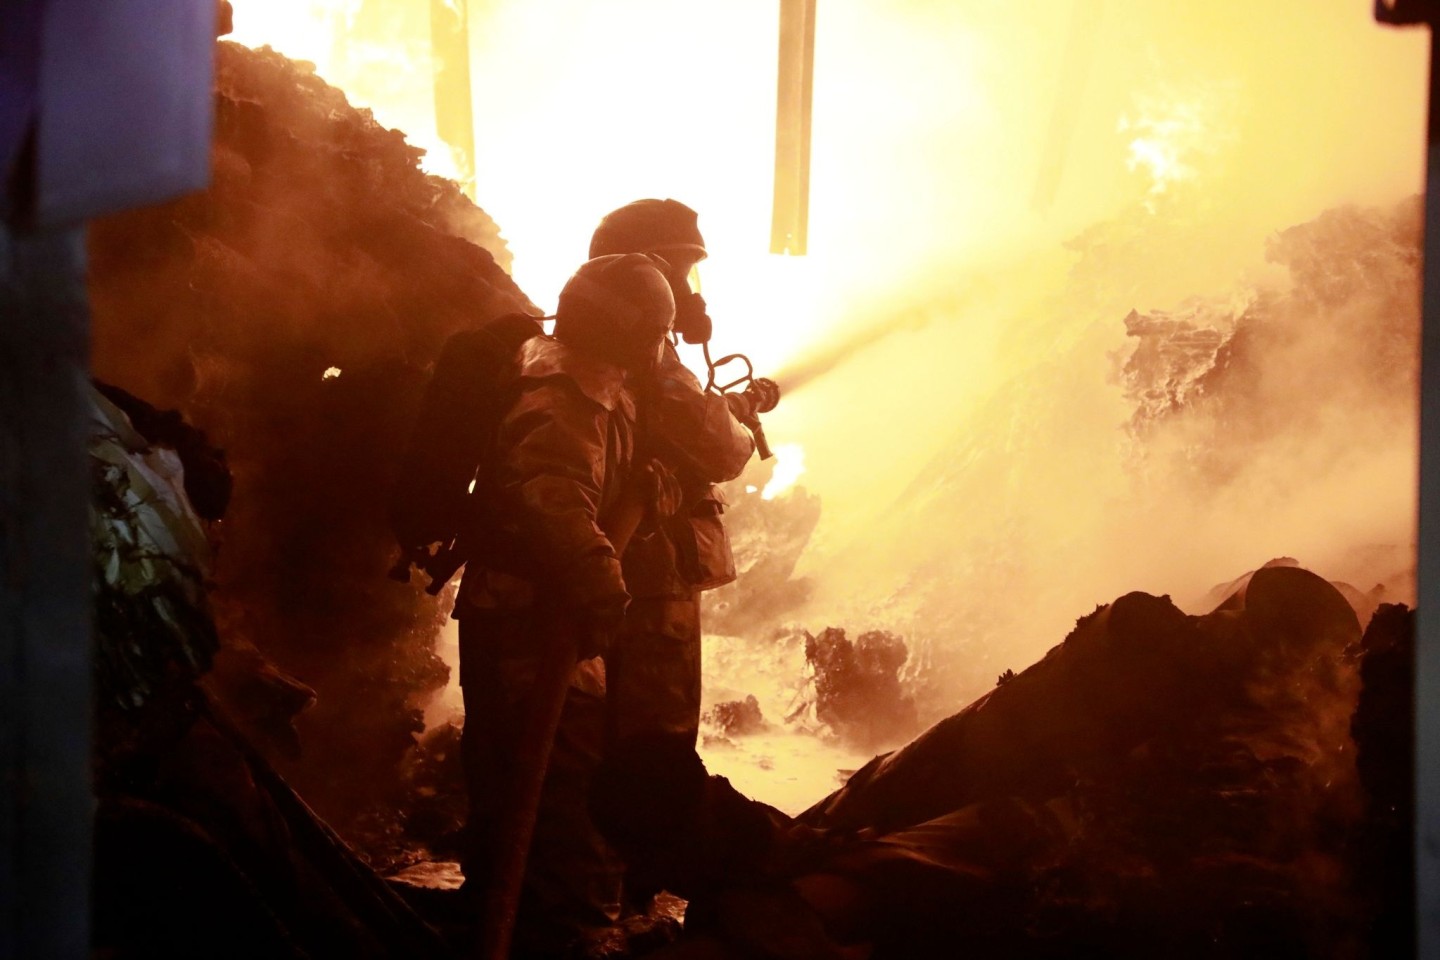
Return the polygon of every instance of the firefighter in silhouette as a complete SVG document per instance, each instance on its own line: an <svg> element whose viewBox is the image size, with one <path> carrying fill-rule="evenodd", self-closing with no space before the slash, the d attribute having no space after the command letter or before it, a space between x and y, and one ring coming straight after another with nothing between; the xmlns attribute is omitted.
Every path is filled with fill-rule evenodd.
<svg viewBox="0 0 1440 960"><path fill-rule="evenodd" d="M708 393L679 358L673 343L667 341L658 371L643 402L637 444L667 469L675 501L659 505L661 514L674 514L630 542L623 559L624 578L632 598L623 626L606 659L607 710L606 757L600 776L607 796L597 798L602 809L651 810L644 818L653 830L664 833L666 799L678 784L669 764L650 762L660 756L693 757L698 732L701 696L700 592L734 581L736 572L723 520L724 499L716 485L740 476L756 445L742 421L775 405L774 387L766 381L740 395ZM703 298L689 287L689 275L707 253L694 210L674 200L645 199L623 206L604 217L591 238L590 256L643 253L661 257L676 304L675 333L692 345L709 341L712 327ZM652 885L643 880L645 852L658 844L640 838L625 852L632 876L632 905L640 907ZM632 832L614 823L620 836Z"/></svg>
<svg viewBox="0 0 1440 960"><path fill-rule="evenodd" d="M477 527L454 613L460 622L461 680L466 717L462 748L471 805L465 866L468 889L482 888L498 842L486 829L496 822L505 791L527 759L514 754L526 722L527 699L544 652L565 630L580 632L583 658L596 658L622 623L630 597L615 548L602 525L630 479L636 446L637 395L654 378L674 315L673 293L656 260L639 254L593 258L577 271L560 294L553 337L533 336L521 345L509 402L496 422L494 443L476 478ZM579 663L568 691L566 714L547 771L516 926L516 947L521 955L553 953L586 927L608 924L618 915L619 866L590 823L585 798L601 746L604 680L598 659Z"/></svg>

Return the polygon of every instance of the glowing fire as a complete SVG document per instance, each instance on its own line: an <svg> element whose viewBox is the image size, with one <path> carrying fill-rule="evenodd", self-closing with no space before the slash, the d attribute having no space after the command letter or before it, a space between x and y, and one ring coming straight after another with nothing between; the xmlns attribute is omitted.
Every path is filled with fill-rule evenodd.
<svg viewBox="0 0 1440 960"><path fill-rule="evenodd" d="M1054 203L1039 217L1031 204L1063 50L1063 17L1039 16L1030 4L821 4L817 23L809 257L794 259L768 255L775 102L776 9L773 0L691 5L666 0L495 0L470 6L478 200L506 232L519 285L547 311L605 211L640 197L676 197L699 210L711 257L700 266L716 331L715 356L743 350L763 377L857 330L914 316L919 320L785 399L765 420L780 460L762 496L779 497L803 471L826 509L801 569L820 583L813 604L827 619L874 608L893 618L892 586L918 554L960 569L994 553L1040 588L1067 582L1087 603L1131 589L1174 590L1256 561L1247 503L1227 515L1238 532L1200 560L1172 547L1204 534L1204 521L1180 515L1118 535L1097 505L1128 502L1126 479L1111 458L1096 466L1080 453L1111 450L1126 415L1103 382L1107 352L1122 346L1121 316L1233 283L1243 263L1262 262L1265 237L1342 200L1385 203L1419 188L1427 55L1421 35L1377 29L1363 4L1266 5L1230 0L1191 6L1112 0L1098 29L1097 56L1074 106L1073 133L1053 161L1065 170ZM428 152L427 170L454 172L436 133L426 4L348 0L236 0L236 39L316 62L318 72ZM1032 467L998 472L974 497L973 515L994 518L995 536L933 527L930 540L882 553L872 547L904 511L953 495L954 474L930 469L938 454L963 459L972 442L1004 448L1038 431ZM1188 245L1120 244L1139 223L1091 239L1115 254L1087 301L1062 300L1074 258L1063 243L1163 198L1207 230ZM1078 610L1074 596L1056 589L1022 603L1025 621L995 623L968 654L993 678L991 651L1017 667L1063 632ZM1063 416L1041 421L1022 403L1065 388ZM1005 397L1000 389L1063 353L1073 359ZM1052 543L1087 546L1092 563L1052 565ZM1294 550L1295 531L1321 527L1313 518L1275 533L1276 549ZM838 553L855 541L869 552Z"/></svg>
<svg viewBox="0 0 1440 960"><path fill-rule="evenodd" d="M804 450L798 443L778 444L773 450L776 462L771 476L761 492L762 500L772 500L792 487L805 471Z"/></svg>
<svg viewBox="0 0 1440 960"><path fill-rule="evenodd" d="M267 45L293 59L312 62L321 78L344 91L351 104L371 109L378 123L404 132L408 142L426 151L420 166L428 173L456 180L461 170L451 148L438 137L435 121L432 60L430 55L428 8L397 4L387 9L386 33L366 33L376 26L360 22L363 0L236 0L234 32L226 38L256 48Z"/></svg>
<svg viewBox="0 0 1440 960"><path fill-rule="evenodd" d="M1135 111L1122 114L1116 127L1121 134L1134 134L1127 146L1126 169L1144 172L1150 180L1148 191L1151 198L1166 193L1179 183L1194 179L1199 173L1198 165L1202 157L1212 156L1233 138L1231 127L1233 110L1225 109L1231 99L1221 89L1188 95L1135 96Z"/></svg>

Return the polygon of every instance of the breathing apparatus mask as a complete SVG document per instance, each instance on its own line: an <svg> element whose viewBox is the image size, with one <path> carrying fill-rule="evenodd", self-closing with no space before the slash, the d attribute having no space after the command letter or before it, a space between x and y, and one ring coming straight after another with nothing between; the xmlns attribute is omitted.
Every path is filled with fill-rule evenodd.
<svg viewBox="0 0 1440 960"><path fill-rule="evenodd" d="M708 347L714 327L699 289L698 263L707 257L703 236L698 229L698 213L674 199L642 199L620 207L604 217L593 234L590 247L590 257L624 253L645 253L658 259L673 296L674 309L673 332L687 344L701 345L709 374L706 392L722 394L734 393L744 384L746 399L742 420L756 436L762 459L771 456L757 415L774 407L780 392L773 382L755 377L748 358L739 353L713 360ZM737 363L743 365L744 373L730 378L719 370Z"/></svg>

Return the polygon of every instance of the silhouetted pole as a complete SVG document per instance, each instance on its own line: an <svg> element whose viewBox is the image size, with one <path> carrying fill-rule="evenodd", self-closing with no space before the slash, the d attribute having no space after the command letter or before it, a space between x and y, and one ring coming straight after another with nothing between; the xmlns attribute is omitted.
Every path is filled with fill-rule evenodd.
<svg viewBox="0 0 1440 960"><path fill-rule="evenodd" d="M1431 32L1426 171L1420 389L1419 528L1418 532L1415 691L1415 890L1417 955L1422 958L1440 957L1440 75L1434 26L1440 19L1440 4L1433 0L1375 0L1375 18L1390 24L1430 24Z"/></svg>
<svg viewBox="0 0 1440 960"><path fill-rule="evenodd" d="M430 0L432 63L434 75L434 104L437 134L452 150L458 162L460 184L470 199L475 200L475 145L470 64L469 0Z"/></svg>
<svg viewBox="0 0 1440 960"><path fill-rule="evenodd" d="M87 456L89 327L84 274L84 221L102 214L160 200L203 186L208 176L216 0L0 0L0 958L86 958L90 956L90 867L92 816L90 729L92 702L90 476Z"/></svg>
<svg viewBox="0 0 1440 960"><path fill-rule="evenodd" d="M1440 76L1434 28L1432 22L1427 143L1421 349L1419 515L1417 588L1415 701L1416 731L1416 911L1418 957L1440 957Z"/></svg>
<svg viewBox="0 0 1440 960"><path fill-rule="evenodd" d="M780 0L779 46L774 189L772 220L771 252L804 255L807 251L810 174L810 156L816 0Z"/></svg>
<svg viewBox="0 0 1440 960"><path fill-rule="evenodd" d="M83 229L72 227L31 229L0 223L0 658L0 709L5 713L0 728L0 877L0 957L82 957L88 955L88 896L91 818L89 730L91 675L88 497L90 491L85 452L85 382L87 373L88 313L85 299Z"/></svg>

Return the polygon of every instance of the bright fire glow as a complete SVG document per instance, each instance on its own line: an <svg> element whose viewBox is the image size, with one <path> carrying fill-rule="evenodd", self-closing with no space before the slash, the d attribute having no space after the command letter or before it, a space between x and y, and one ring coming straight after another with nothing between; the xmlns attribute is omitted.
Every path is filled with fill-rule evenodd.
<svg viewBox="0 0 1440 960"><path fill-rule="evenodd" d="M775 446L773 450L776 462L771 476L761 492L762 500L772 500L792 487L805 471L804 450L799 444L788 443Z"/></svg>
<svg viewBox="0 0 1440 960"><path fill-rule="evenodd" d="M225 38L253 47L269 46L291 58L314 63L318 76L343 90L352 105L371 109L380 124L403 131L411 144L426 151L420 165L426 172L455 180L461 169L450 147L441 140L436 131L427 3L364 4L361 0L235 0L234 32Z"/></svg>
<svg viewBox="0 0 1440 960"><path fill-rule="evenodd" d="M1200 173L1198 164L1220 152L1233 138L1234 118L1224 114L1227 102L1217 91L1207 95L1137 96L1135 109L1121 115L1116 129L1122 135L1130 135L1126 165L1128 169L1143 171L1150 179L1149 192L1152 197L1165 193L1181 182L1193 179Z"/></svg>
<svg viewBox="0 0 1440 960"><path fill-rule="evenodd" d="M1224 291L1263 268L1266 238L1340 203L1387 203L1420 190L1427 55L1423 33L1382 29L1359 2L1155 4L1149 0L1107 0L1082 91L1063 89L1071 1L1038 4L820 3L817 18L809 257L769 256L777 10L773 0L702 4L655 0L491 0L471 5L477 196L508 237L520 286L547 311L604 212L639 197L676 197L699 210L711 257L701 265L719 354L745 351L765 377L791 360L881 324L900 329L781 402L765 423L777 445L803 445L807 487L823 500L822 523L798 571L816 581L807 623L896 628L970 680L945 693L957 703L984 690L1001 668L1021 668L1062 636L1077 614L1132 589L1180 593L1238 573L1278 553L1341 548L1336 504L1367 504L1373 515L1352 518L1349 539L1406 537L1414 518L1413 447L1396 446L1373 477L1317 476L1278 454L1211 512L1156 492L1144 515L1117 451L1128 410L1107 374L1125 344L1122 316ZM421 146L435 145L426 4L341 1L236 0L236 38L314 61L321 75ZM966 522L938 525L929 517L976 464L994 472L971 489ZM904 619L921 608L905 591L935 571L950 618L941 625ZM1034 209L1037 177L1060 169L1054 203ZM1072 135L1049 138L1059 87ZM1292 507L1279 515L1261 493L1280 485ZM1069 240L1091 237L1087 261ZM977 631L951 647L955 625Z"/></svg>

